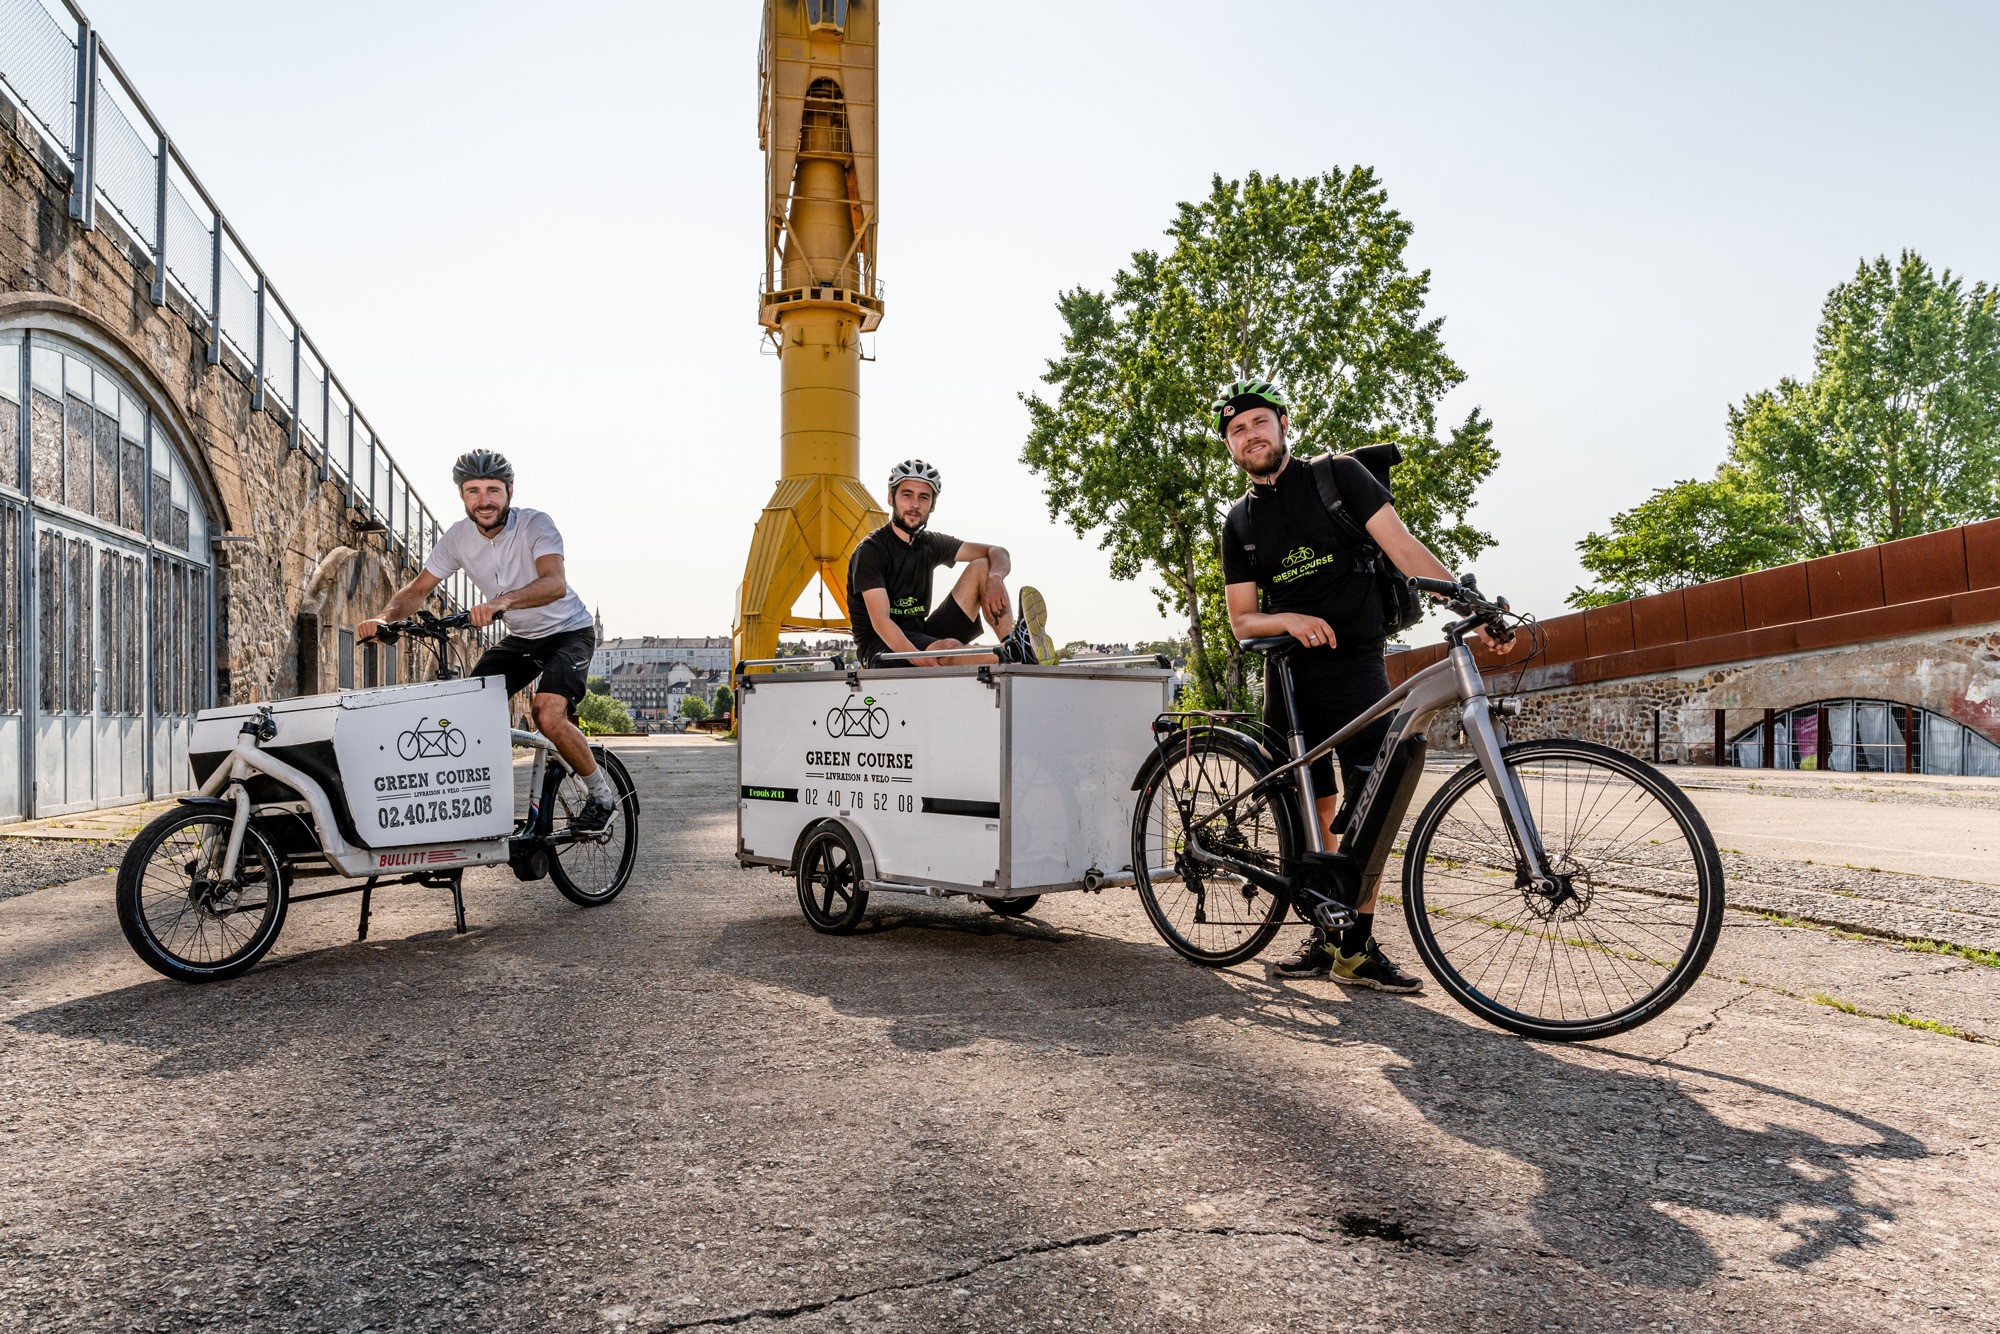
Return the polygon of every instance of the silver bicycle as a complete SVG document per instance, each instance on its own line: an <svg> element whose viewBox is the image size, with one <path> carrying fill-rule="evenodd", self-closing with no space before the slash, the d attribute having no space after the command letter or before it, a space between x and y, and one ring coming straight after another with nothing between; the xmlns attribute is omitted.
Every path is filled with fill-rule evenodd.
<svg viewBox="0 0 2000 1334"><path fill-rule="evenodd" d="M1716 944L1724 909L1723 870L1709 829L1683 793L1654 767L1609 747L1566 738L1503 744L1494 716L1512 713L1512 701L1491 701L1465 636L1482 627L1510 640L1518 623L1503 599L1486 599L1467 575L1458 583L1413 578L1414 587L1445 599L1460 618L1445 628L1448 656L1411 677L1333 737L1307 750L1296 717L1288 654L1302 646L1288 635L1243 641L1243 648L1270 655L1277 729L1248 714L1174 711L1156 720L1157 746L1137 777L1132 863L1144 910L1170 946L1189 959L1218 968L1248 960L1269 944L1290 910L1331 933L1352 924L1363 884L1400 851L1402 905L1419 957L1446 992L1491 1023L1529 1037L1565 1040L1600 1038L1632 1029L1663 1013L1695 982ZM1392 720L1367 781L1342 803L1329 850L1316 817L1311 764L1386 715ZM1423 778L1428 725L1457 707L1474 760L1445 779L1398 847L1402 821Z"/></svg>

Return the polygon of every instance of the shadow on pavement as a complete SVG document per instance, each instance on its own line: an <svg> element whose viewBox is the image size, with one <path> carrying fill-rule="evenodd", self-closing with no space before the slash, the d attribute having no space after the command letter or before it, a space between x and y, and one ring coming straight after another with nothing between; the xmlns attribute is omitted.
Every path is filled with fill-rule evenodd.
<svg viewBox="0 0 2000 1334"><path fill-rule="evenodd" d="M990 1039L1041 1048L1237 1067L1230 1111L1248 1104L1273 1132L1264 1145L1296 1160L1300 1180L1343 1160L1383 1173L1383 1199L1416 1203L1437 1195L1471 1198L1484 1183L1411 1172L1404 1181L1368 1148L1394 1121L1368 1120L1341 1104L1339 1085L1302 1085L1257 1056L1238 1056L1197 1021L1261 1029L1301 1042L1381 1056L1384 1076L1433 1127L1466 1145L1507 1156L1539 1173L1541 1187L1528 1212L1546 1250L1587 1263L1617 1265L1650 1282L1693 1289L1715 1278L1721 1260L1698 1232L1666 1211L1684 1209L1760 1221L1792 1237L1776 1262L1797 1269L1870 1241L1869 1223L1893 1221L1893 1209L1858 1198L1854 1161L1923 1158L1925 1146L1898 1128L1771 1084L1734 1080L1771 1101L1754 1114L1796 1121L1748 1128L1722 1120L1664 1070L1732 1080L1680 1066L1606 1069L1425 1004L1371 993L1347 994L1329 984L1273 985L1243 970L1218 974L1183 962L1164 948L1049 925L927 908L880 913L873 929L838 938L815 936L797 918L740 919L723 929L715 965L767 985L823 998L840 1014L888 1022L887 1041L906 1050L941 1050Z"/></svg>

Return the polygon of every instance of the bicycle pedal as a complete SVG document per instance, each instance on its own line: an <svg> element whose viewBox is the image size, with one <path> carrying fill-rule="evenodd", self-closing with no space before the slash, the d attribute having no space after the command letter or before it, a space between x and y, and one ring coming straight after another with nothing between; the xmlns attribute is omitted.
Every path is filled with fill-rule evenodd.
<svg viewBox="0 0 2000 1334"><path fill-rule="evenodd" d="M1316 926L1330 934L1344 931L1357 923L1358 917L1354 910L1342 904L1327 901L1314 905L1311 915Z"/></svg>

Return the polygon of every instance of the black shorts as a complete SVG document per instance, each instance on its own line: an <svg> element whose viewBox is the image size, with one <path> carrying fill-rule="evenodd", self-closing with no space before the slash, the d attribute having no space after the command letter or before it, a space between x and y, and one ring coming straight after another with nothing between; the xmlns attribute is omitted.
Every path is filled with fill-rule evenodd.
<svg viewBox="0 0 2000 1334"><path fill-rule="evenodd" d="M948 597L942 605L930 611L922 622L912 626L899 621L898 625L916 649L926 649L941 640L950 639L969 644L981 633L981 624L966 612L954 599ZM870 654L870 666L877 653L891 651L882 646Z"/></svg>
<svg viewBox="0 0 2000 1334"><path fill-rule="evenodd" d="M541 637L509 635L483 653L471 671L473 676L503 676L509 697L537 680L536 693L559 694L569 701L569 711L573 716L586 694L590 661L596 645L595 632L588 627Z"/></svg>
<svg viewBox="0 0 2000 1334"><path fill-rule="evenodd" d="M1380 650L1353 654L1307 651L1290 654L1294 683L1294 699L1306 749L1311 749L1341 729L1390 692L1385 662ZM1386 714L1336 750L1342 770L1342 796L1348 796L1362 784L1389 729L1391 716ZM1335 794L1333 763L1324 757L1310 766L1316 795L1324 798ZM1265 721L1282 736L1286 730L1278 711L1267 666Z"/></svg>

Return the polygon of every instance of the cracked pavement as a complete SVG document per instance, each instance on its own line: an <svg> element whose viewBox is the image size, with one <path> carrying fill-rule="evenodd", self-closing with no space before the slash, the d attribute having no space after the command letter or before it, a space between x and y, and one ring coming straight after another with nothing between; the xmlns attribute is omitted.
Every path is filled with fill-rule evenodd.
<svg viewBox="0 0 2000 1334"><path fill-rule="evenodd" d="M355 943L353 899L298 905L272 958L236 982L192 989L155 977L123 945L105 876L0 902L0 1329L519 1330L1236 1330L1959 1329L1991 1327L2000 1283L1994 1139L2000 1050L1876 1018L1896 1010L2000 1033L2000 969L1732 913L1708 979L1648 1029L1587 1048L1529 1043L1482 1025L1441 994L1402 998L1186 965L1154 936L1128 891L1051 896L1019 922L961 902L877 902L867 928L845 939L810 932L784 879L733 865L733 751L704 740L621 746L646 801L641 874L617 903L587 912L498 871L468 886L469 936L451 936L448 896L411 888L379 894L369 942ZM1398 918L1379 927L1391 955L1414 962Z"/></svg>

